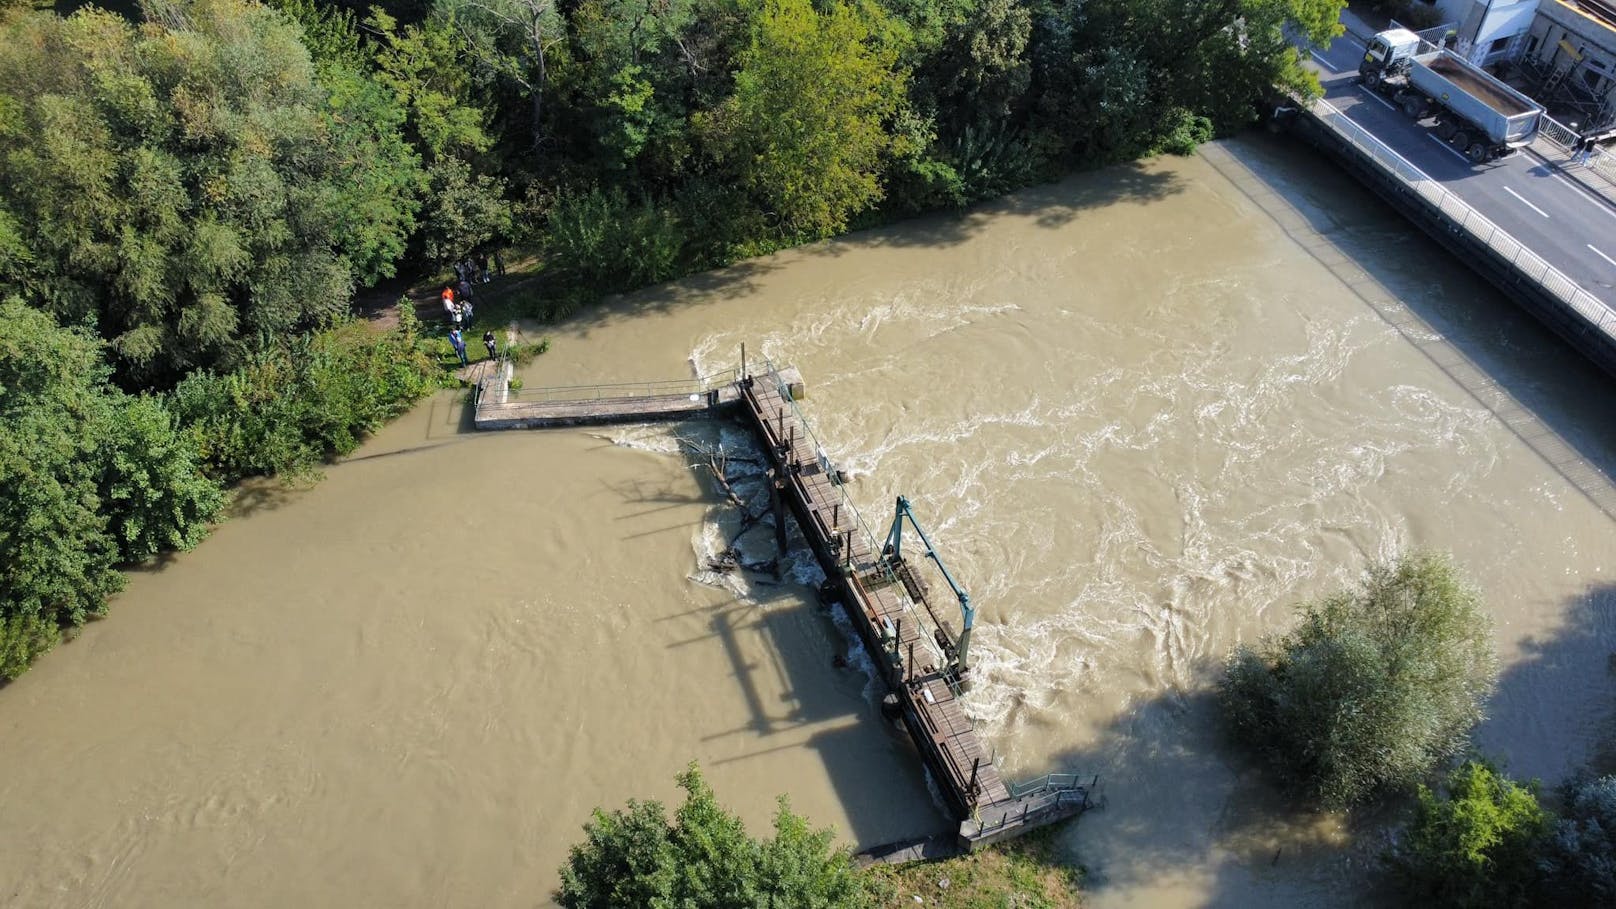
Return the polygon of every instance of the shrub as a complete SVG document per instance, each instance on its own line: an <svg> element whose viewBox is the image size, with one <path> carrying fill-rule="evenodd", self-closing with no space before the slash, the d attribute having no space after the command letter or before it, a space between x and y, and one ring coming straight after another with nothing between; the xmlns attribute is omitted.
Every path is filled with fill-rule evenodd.
<svg viewBox="0 0 1616 909"><path fill-rule="evenodd" d="M1564 791L1564 811L1544 843L1539 865L1546 878L1546 904L1568 907L1616 906L1616 777L1605 777L1571 783Z"/></svg>
<svg viewBox="0 0 1616 909"><path fill-rule="evenodd" d="M366 435L437 387L439 372L418 334L418 322L402 320L398 331L378 336L363 326L351 324L291 339L253 354L243 368L227 374L192 373L168 397L211 475L226 481L258 475L306 473L333 457L350 454Z"/></svg>
<svg viewBox="0 0 1616 909"><path fill-rule="evenodd" d="M1264 758L1285 780L1327 807L1343 807L1389 787L1414 786L1440 761L1464 749L1469 728L1482 717L1482 703L1493 687L1497 671L1488 628L1476 591L1463 582L1447 557L1421 552L1369 569L1361 587L1303 607L1300 625L1287 634L1268 638L1257 649L1243 646L1230 657L1220 691L1224 716L1233 738Z"/></svg>
<svg viewBox="0 0 1616 909"><path fill-rule="evenodd" d="M1504 907L1529 905L1538 881L1536 854L1548 825L1548 816L1539 804L1533 788L1516 783L1485 763L1469 760L1450 773L1442 798L1423 786L1419 787L1416 814L1388 860L1409 901L1428 900L1445 907Z"/></svg>
<svg viewBox="0 0 1616 909"><path fill-rule="evenodd" d="M683 243L682 234L674 217L644 201L632 201L620 190L605 191L595 187L585 192L563 193L555 199L547 214L545 240L547 263L574 291L594 294L618 291L666 280L677 274Z"/></svg>
<svg viewBox="0 0 1616 909"><path fill-rule="evenodd" d="M565 909L619 909L623 907L679 906L685 909L717 909L734 906L819 907L826 909L862 909L871 905L870 893L847 852L832 848L830 831L812 831L781 797L772 839L759 841L747 835L739 819L721 807L694 764L677 778L687 797L670 822L659 803L631 801L627 808L608 812L597 810L585 828L586 840L573 848L562 871L557 900Z"/></svg>

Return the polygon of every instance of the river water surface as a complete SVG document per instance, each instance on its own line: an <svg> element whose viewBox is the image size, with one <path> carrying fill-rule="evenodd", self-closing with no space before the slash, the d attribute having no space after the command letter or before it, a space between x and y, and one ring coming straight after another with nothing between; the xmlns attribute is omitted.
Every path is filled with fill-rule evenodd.
<svg viewBox="0 0 1616 909"><path fill-rule="evenodd" d="M1285 626L1290 604L1351 582L1367 561L1415 544L1451 550L1485 590L1506 672L1477 743L1516 773L1553 782L1594 759L1609 728L1616 575L1610 475L1616 467L1616 387L1342 176L1301 150L1260 136L1217 144L1202 155L1084 174L956 217L921 220L775 256L629 297L558 327L528 386L672 377L733 366L741 344L802 369L810 391L805 410L873 526L903 493L981 609L971 710L1011 778L1060 771L1099 775L1106 807L1058 834L1060 849L1087 867L1095 906L1351 905L1380 833L1370 818L1353 844L1343 821L1285 814L1255 774L1217 744L1207 681L1232 646ZM777 795L861 847L933 831L943 820L902 736L881 722L856 653L802 585L813 573L798 551L781 586L706 571L735 520L678 440L711 447L739 437L717 425L472 436L450 395L393 424L311 490L250 489L233 519L194 552L135 575L110 614L0 694L0 904L22 906L541 905L592 807L677 795L672 777L692 759L755 830L765 830Z"/></svg>

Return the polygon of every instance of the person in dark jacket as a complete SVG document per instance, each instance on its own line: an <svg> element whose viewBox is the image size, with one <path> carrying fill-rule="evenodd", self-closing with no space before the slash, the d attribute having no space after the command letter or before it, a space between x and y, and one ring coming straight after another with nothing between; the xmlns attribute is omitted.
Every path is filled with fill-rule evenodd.
<svg viewBox="0 0 1616 909"><path fill-rule="evenodd" d="M489 359L493 359L497 358L497 345L495 335L492 330L487 330L483 337L483 342L488 352Z"/></svg>

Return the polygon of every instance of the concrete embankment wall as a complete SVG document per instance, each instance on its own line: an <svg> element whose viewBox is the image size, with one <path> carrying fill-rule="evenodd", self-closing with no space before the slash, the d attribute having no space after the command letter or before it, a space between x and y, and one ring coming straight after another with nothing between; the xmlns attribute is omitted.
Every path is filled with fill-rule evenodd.
<svg viewBox="0 0 1616 909"><path fill-rule="evenodd" d="M1310 111L1302 110L1289 122L1290 131L1326 153L1372 191L1393 206L1427 234L1465 262L1606 371L1616 378L1616 340L1559 296L1458 222L1454 217L1398 177L1390 173L1355 144Z"/></svg>

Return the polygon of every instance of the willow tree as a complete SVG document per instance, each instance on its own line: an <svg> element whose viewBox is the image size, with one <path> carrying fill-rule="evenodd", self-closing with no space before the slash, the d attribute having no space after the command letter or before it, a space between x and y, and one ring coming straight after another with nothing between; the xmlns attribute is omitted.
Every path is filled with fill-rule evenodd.
<svg viewBox="0 0 1616 909"><path fill-rule="evenodd" d="M1303 607L1298 627L1255 648L1241 646L1230 659L1221 690L1224 714L1234 737L1266 760L1287 781L1326 807L1346 806L1394 787L1413 788L1441 761L1462 751L1496 680L1497 667L1490 636L1490 625L1475 589L1463 580L1448 557L1423 551L1369 569L1360 587Z"/></svg>
<svg viewBox="0 0 1616 909"><path fill-rule="evenodd" d="M412 227L419 162L397 135L401 114L391 96L348 69L329 87L322 84L297 27L282 14L247 0L188 0L147 6L148 23L138 27L110 13L88 7L65 19L46 13L11 16L0 27L0 277L67 322L94 324L110 342L124 378L139 383L166 383L191 368L228 363L259 338L274 337L344 311L355 280L388 274Z"/></svg>

